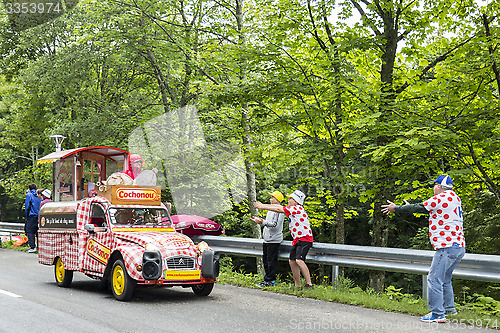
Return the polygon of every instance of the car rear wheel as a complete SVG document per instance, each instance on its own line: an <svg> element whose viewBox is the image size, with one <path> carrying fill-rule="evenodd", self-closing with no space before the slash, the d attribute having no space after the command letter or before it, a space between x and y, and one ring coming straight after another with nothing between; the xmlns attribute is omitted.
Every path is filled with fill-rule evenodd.
<svg viewBox="0 0 500 333"><path fill-rule="evenodd" d="M63 287L70 287L70 286L72 282L73 275L73 271L64 269L64 264L61 258L57 257L54 267L54 269L55 279L58 286Z"/></svg>
<svg viewBox="0 0 500 333"><path fill-rule="evenodd" d="M193 292L198 296L207 296L212 292L214 285L214 283L204 283L206 284L201 284L193 285L192 288Z"/></svg>
<svg viewBox="0 0 500 333"><path fill-rule="evenodd" d="M136 281L131 278L128 274L123 260L120 259L114 262L111 274L111 286L112 292L115 298L120 301L127 301L132 297L134 289L135 289Z"/></svg>

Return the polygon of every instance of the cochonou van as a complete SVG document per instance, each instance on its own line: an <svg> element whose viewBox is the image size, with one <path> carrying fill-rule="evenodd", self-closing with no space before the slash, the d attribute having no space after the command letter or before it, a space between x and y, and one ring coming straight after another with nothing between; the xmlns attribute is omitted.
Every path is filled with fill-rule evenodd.
<svg viewBox="0 0 500 333"><path fill-rule="evenodd" d="M218 258L205 241L195 244L191 238L174 230L167 207L161 201L161 188L151 184L151 179L142 178L147 186L137 182L126 174L130 164L129 153L121 149L100 146L74 149L52 153L40 159L39 163L53 163L53 202L45 204L40 211L38 242L38 259L41 264L54 266L55 282L62 287L70 287L74 272L79 271L92 278L100 280L102 289L110 287L116 300L126 301L131 298L136 285L191 287L195 295L206 296L211 293L218 273Z"/></svg>

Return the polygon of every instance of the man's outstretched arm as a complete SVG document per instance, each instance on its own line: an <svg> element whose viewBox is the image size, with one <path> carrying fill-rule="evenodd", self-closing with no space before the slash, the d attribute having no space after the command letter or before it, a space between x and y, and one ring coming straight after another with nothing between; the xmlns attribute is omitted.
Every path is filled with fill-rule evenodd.
<svg viewBox="0 0 500 333"><path fill-rule="evenodd" d="M386 205L381 205L382 209L381 211L386 214L388 215L393 212L398 213L408 214L417 213L429 213L425 207L424 207L423 203L411 204L406 200L404 200L405 204L403 205L396 205L392 202L388 200L387 199L388 204Z"/></svg>
<svg viewBox="0 0 500 333"><path fill-rule="evenodd" d="M283 206L276 204L263 204L259 202L255 202L254 205L254 207L258 209L271 211L279 213L284 213L284 211Z"/></svg>

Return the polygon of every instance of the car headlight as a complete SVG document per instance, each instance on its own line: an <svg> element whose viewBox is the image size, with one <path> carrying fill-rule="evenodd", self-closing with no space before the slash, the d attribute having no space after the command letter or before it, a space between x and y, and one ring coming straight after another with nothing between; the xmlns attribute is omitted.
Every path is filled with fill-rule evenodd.
<svg viewBox="0 0 500 333"><path fill-rule="evenodd" d="M197 248L198 252L201 253L205 251L210 249L209 245L204 241L200 241L202 242L198 243Z"/></svg>
<svg viewBox="0 0 500 333"><path fill-rule="evenodd" d="M155 243L147 243L145 246L145 250L148 251L159 251L159 246Z"/></svg>

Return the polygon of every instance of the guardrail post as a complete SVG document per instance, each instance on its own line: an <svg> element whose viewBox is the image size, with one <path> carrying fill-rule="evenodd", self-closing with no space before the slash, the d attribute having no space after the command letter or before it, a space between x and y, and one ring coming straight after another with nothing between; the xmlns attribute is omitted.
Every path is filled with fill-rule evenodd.
<svg viewBox="0 0 500 333"><path fill-rule="evenodd" d="M422 296L425 301L428 301L428 297L429 297L428 293L427 276L428 275L422 275Z"/></svg>
<svg viewBox="0 0 500 333"><path fill-rule="evenodd" d="M332 286L335 286L336 283L339 275L339 267L340 266L332 265Z"/></svg>

